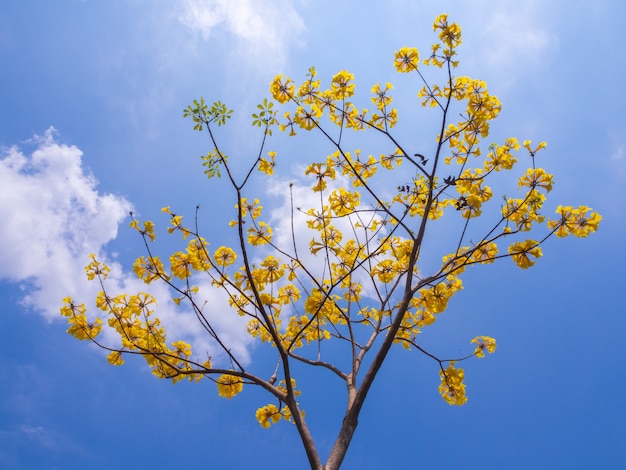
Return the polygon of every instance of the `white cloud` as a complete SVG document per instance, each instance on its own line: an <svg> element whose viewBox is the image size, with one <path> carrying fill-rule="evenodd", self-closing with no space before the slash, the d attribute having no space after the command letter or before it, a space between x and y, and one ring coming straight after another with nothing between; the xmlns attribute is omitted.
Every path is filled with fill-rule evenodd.
<svg viewBox="0 0 626 470"><path fill-rule="evenodd" d="M557 39L555 35L545 30L535 23L535 17L540 13L530 10L514 13L508 12L496 12L483 32L483 36L490 38L486 56L491 65L512 65L522 57L527 60L535 61L545 55L544 51L556 43Z"/></svg>
<svg viewBox="0 0 626 470"><path fill-rule="evenodd" d="M621 162L623 161L626 154L626 146L622 144L623 145L619 145L615 148L611 157L612 162L613 161Z"/></svg>
<svg viewBox="0 0 626 470"><path fill-rule="evenodd" d="M81 165L82 152L78 148L57 143L54 139L54 129L50 128L43 136L38 136L32 141L39 146L29 157L14 146L2 152L0 163L0 213L3 223L0 227L0 279L17 282L30 281L34 288L28 292L27 303L49 317L57 314L57 304L59 293L76 291L75 271L82 270L87 255L92 252L99 252L105 244L116 237L119 223L125 218L131 207L130 203L121 197L110 194L101 194L95 189L97 182L91 174L85 173Z"/></svg>
<svg viewBox="0 0 626 470"><path fill-rule="evenodd" d="M300 36L305 28L303 20L293 6L291 0L183 0L179 18L181 22L200 34L205 40L215 33L219 27L224 27L231 34L242 41L241 48L237 52L238 56L243 55L254 61L259 65L268 65L277 66L283 64L286 59L289 45L299 41Z"/></svg>
<svg viewBox="0 0 626 470"><path fill-rule="evenodd" d="M461 62L479 72L481 77L488 78L488 83L497 83L500 89L512 86L550 61L551 57L559 49L559 37L552 22L554 15L548 12L551 6L534 0L522 2L512 1L492 2L485 0L466 9L464 14L453 18L461 25L466 43L472 46L462 49Z"/></svg>
<svg viewBox="0 0 626 470"><path fill-rule="evenodd" d="M624 133L617 129L609 131L608 138L610 155L608 164L610 165L612 177L622 183L626 174L626 143L623 137Z"/></svg>
<svg viewBox="0 0 626 470"><path fill-rule="evenodd" d="M4 150L0 155L0 238L0 279L19 284L23 291L22 304L37 311L47 320L60 319L59 310L63 296L71 296L95 313L94 300L100 288L97 282L87 282L84 269L90 253L95 253L100 261L106 262L112 269L105 286L109 294L148 292L156 298L159 305L156 313L165 327L170 341L181 339L191 342L197 356L212 355L216 360L222 356L198 322L193 312L178 307L170 300L171 293L163 283L145 284L107 254L106 244L117 236L119 224L123 222L132 207L123 197L98 192L96 179L82 168L82 151L76 147L60 144L54 138L54 129L50 128L43 136L37 136L30 142L38 146L29 156L15 146ZM252 341L245 329L245 322L229 307L225 293L208 285L208 280L199 284L215 329L244 363L249 361L248 347ZM105 329L104 338L107 342L116 341L112 330Z"/></svg>

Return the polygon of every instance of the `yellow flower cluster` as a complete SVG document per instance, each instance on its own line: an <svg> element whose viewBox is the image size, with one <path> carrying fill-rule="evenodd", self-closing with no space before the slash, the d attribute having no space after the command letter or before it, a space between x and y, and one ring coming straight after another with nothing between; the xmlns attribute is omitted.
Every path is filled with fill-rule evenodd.
<svg viewBox="0 0 626 470"><path fill-rule="evenodd" d="M149 221L145 221L143 224L143 229L139 227L139 222L136 220L131 220L130 227L135 229L145 237L149 238L152 241L154 241L156 237L156 233L154 231L154 226L153 222Z"/></svg>
<svg viewBox="0 0 626 470"><path fill-rule="evenodd" d="M466 403L467 399L464 381L464 370L459 368L454 367L455 362L451 361L448 367L444 370L440 371L441 384L439 386L439 391L443 398L448 404L460 406Z"/></svg>
<svg viewBox="0 0 626 470"><path fill-rule="evenodd" d="M353 213L360 203L360 194L357 192L352 192L348 191L343 188L339 188L331 193L328 200L331 211L337 216L344 216Z"/></svg>
<svg viewBox="0 0 626 470"><path fill-rule="evenodd" d="M293 422L293 417L287 405L283 406L280 410L276 405L270 404L256 410L256 418L260 425L265 428L269 428L273 424L278 422L282 418L286 421ZM276 389L284 395L287 395L288 392L285 380L281 380ZM295 379L291 378L291 386L294 396L298 396L302 393L296 389L296 383ZM304 412L302 410L300 415L304 416Z"/></svg>
<svg viewBox="0 0 626 470"><path fill-rule="evenodd" d="M212 264L207 247L207 242L202 237L191 239L188 244L186 252L175 252L170 257L170 271L172 275L180 279L188 279L191 275L193 271L207 271L211 268ZM136 259L133 268L134 273L141 279L148 284L158 279L169 280L170 276L165 271L163 264L158 256L153 256L145 257L143 256ZM216 257L215 263L218 264L222 261Z"/></svg>
<svg viewBox="0 0 626 470"><path fill-rule="evenodd" d="M110 268L104 264L97 261L95 254L90 254L89 257L92 260L85 268L88 280L92 280L98 277L107 278L110 271Z"/></svg>
<svg viewBox="0 0 626 470"><path fill-rule="evenodd" d="M429 313L435 314L442 313L447 307L447 305L451 297L462 289L462 282L457 276L449 276L445 281L437 284L430 288L426 288L420 289L419 306Z"/></svg>
<svg viewBox="0 0 626 470"><path fill-rule="evenodd" d="M395 53L394 60L394 66L397 71L403 73L410 72L418 69L419 59L419 53L417 49L412 47L403 47Z"/></svg>
<svg viewBox="0 0 626 470"><path fill-rule="evenodd" d="M484 351L487 350L488 353L494 353L496 348L496 341L494 338L486 336L478 336L471 340L471 343L477 344L474 354L476 357L483 358L485 357Z"/></svg>
<svg viewBox="0 0 626 470"><path fill-rule="evenodd" d="M223 246L219 246L221 247L217 248L213 256L216 264L222 268L232 265L236 260L237 256L233 249L229 247Z"/></svg>
<svg viewBox="0 0 626 470"><path fill-rule="evenodd" d="M86 317L86 309L84 304L76 305L71 297L66 297L62 300L64 305L60 308L61 315L67 317L69 325L67 332L71 335L80 340L93 340L100 334L102 327L102 321L98 318L93 322L89 322Z"/></svg>
<svg viewBox="0 0 626 470"><path fill-rule="evenodd" d="M152 257L152 256L147 257L141 256L135 260L133 267L134 273L147 284L152 282L157 279L162 278L167 279L168 277L165 273L164 267L159 257L157 256Z"/></svg>
<svg viewBox="0 0 626 470"><path fill-rule="evenodd" d="M354 79L354 75L346 70L339 72L333 76L331 83L331 91L332 95L335 100L344 100L354 95L355 85L353 81Z"/></svg>
<svg viewBox="0 0 626 470"><path fill-rule="evenodd" d="M108 314L108 325L118 333L122 344L117 348L109 349L108 362L113 365L120 365L124 363L123 354L127 352L142 355L157 377L171 379L174 383L185 378L191 381L199 381L203 376L205 370L211 367L210 359L193 369L189 359L192 353L191 346L183 341L175 341L168 347L165 332L159 319L152 314L157 302L150 294L140 292L135 295L122 294L111 298L104 290L99 292L96 298L96 307ZM64 299L64 304L61 308L61 314L67 318L70 325L68 333L79 339L95 340L102 328L102 320L98 318L91 324L86 320L86 307L82 304L77 306L70 297ZM86 268L89 279L98 278L101 284L110 270L106 265L97 261L94 255L91 255L92 261ZM158 276L164 276L162 267L156 268L155 258L151 258L151 262L145 264L153 267L144 271L140 262L135 265L138 276L148 282L156 273L149 269L159 269Z"/></svg>
<svg viewBox="0 0 626 470"><path fill-rule="evenodd" d="M256 418L260 425L265 428L269 428L272 424L277 422L281 419L282 415L278 408L275 405L271 404L260 408L256 411Z"/></svg>
<svg viewBox="0 0 626 470"><path fill-rule="evenodd" d="M405 349L411 349L411 345L423 328L432 324L436 321L436 315L445 311L451 298L463 288L461 280L455 275L449 275L445 280L430 287L426 287L419 290L418 295L411 299L410 305L414 309L406 314L393 342L400 343Z"/></svg>
<svg viewBox="0 0 626 470"><path fill-rule="evenodd" d="M285 103L294 97L295 86L292 80L288 78L283 79L283 75L277 75L272 82L270 86L270 91L273 97L280 103Z"/></svg>
<svg viewBox="0 0 626 470"><path fill-rule="evenodd" d="M275 159L276 157L276 153L277 152L273 151L268 152L269 160L264 157L259 160L259 171L266 174L270 176L273 175L274 169L276 165Z"/></svg>
<svg viewBox="0 0 626 470"><path fill-rule="evenodd" d="M387 81L384 88L381 88L380 84L374 85L371 90L372 96L371 100L378 110L383 110L392 103L392 97L390 94L390 90L393 90L393 85Z"/></svg>
<svg viewBox="0 0 626 470"><path fill-rule="evenodd" d="M511 170L517 162L517 158L512 155L511 152L519 150L520 146L518 140L515 138L508 138L503 146L499 146L495 144L491 146L491 151L487 156L487 158L484 163L484 170L489 173L492 171Z"/></svg>
<svg viewBox="0 0 626 470"><path fill-rule="evenodd" d="M531 258L538 258L542 256L542 251L537 240L525 240L527 241L513 243L508 250L514 262L522 269L526 269L534 265L536 261Z"/></svg>
<svg viewBox="0 0 626 470"><path fill-rule="evenodd" d="M437 33L441 43L432 44L432 54L428 59L424 60L424 65L433 65L441 67L448 62L454 67L458 66L458 61L451 60L456 54L456 48L461 45L462 41L461 36L461 29L459 25L455 23L448 23L448 14L439 14L436 18L433 24L433 30Z"/></svg>
<svg viewBox="0 0 626 470"><path fill-rule="evenodd" d="M232 398L238 394L243 390L243 380L239 377L234 375L228 374L222 374L216 381L218 391L218 395L224 397L228 399Z"/></svg>
<svg viewBox="0 0 626 470"><path fill-rule="evenodd" d="M601 215L593 211L588 206L580 206L576 209L570 206L563 206L559 205L556 212L561 218L548 221L548 227L554 232L557 237L562 238L571 234L577 237L586 237L591 233L597 231L599 223L602 219Z"/></svg>
<svg viewBox="0 0 626 470"><path fill-rule="evenodd" d="M397 112L384 107L382 116L377 114L375 118L367 119L368 109L359 110L349 99L354 95L355 87L353 74L346 70L341 71L333 76L329 88L325 90L320 90L320 81L314 79L317 73L312 66L309 71L307 78L298 88L298 93L295 92L295 85L292 80L282 75L276 75L270 84L270 92L275 100L281 103L292 101L296 106L294 114L288 111L283 114L285 121L279 124L279 128L282 132L289 130L290 135L296 135L296 127L306 130L312 130L319 126L320 119L325 112L333 123L342 128L346 127L356 130L362 130L369 126L382 125L393 126L397 117ZM381 99L385 102L390 102L390 97L386 95Z"/></svg>

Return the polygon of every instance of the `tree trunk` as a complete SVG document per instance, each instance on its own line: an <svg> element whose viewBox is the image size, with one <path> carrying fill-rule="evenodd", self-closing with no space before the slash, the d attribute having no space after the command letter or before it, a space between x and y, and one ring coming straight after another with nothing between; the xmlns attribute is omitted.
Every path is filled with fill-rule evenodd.
<svg viewBox="0 0 626 470"><path fill-rule="evenodd" d="M344 418L341 429L333 447L324 469L325 470L338 470L340 467L346 454L355 431L358 424L358 418L351 408Z"/></svg>

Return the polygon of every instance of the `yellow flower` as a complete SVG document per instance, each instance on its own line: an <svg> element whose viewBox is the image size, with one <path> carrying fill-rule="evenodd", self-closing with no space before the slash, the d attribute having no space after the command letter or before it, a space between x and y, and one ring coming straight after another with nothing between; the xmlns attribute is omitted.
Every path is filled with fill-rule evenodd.
<svg viewBox="0 0 626 470"><path fill-rule="evenodd" d="M360 194L357 192L351 192L347 191L343 188L339 188L331 193L329 197L329 204L332 211L338 216L342 216L347 215L355 211L356 207L360 204Z"/></svg>
<svg viewBox="0 0 626 470"><path fill-rule="evenodd" d="M150 221L145 221L143 224L144 228L139 232L143 235L148 237L151 241L155 241L156 235L154 231L154 223ZM138 226L130 224L135 228Z"/></svg>
<svg viewBox="0 0 626 470"><path fill-rule="evenodd" d="M441 383L439 387L439 392L448 404L460 406L467 402L467 398L464 383L463 385L464 373L463 369L456 369L454 366L454 361L451 361L447 369L440 371Z"/></svg>
<svg viewBox="0 0 626 470"><path fill-rule="evenodd" d="M133 270L139 279L142 279L147 285L153 281L162 277L166 279L170 279L165 273L163 265L159 257L157 256L146 258L142 256L137 258L133 266Z"/></svg>
<svg viewBox="0 0 626 470"><path fill-rule="evenodd" d="M317 315L321 318L336 317L338 312L340 311L334 300L338 300L338 296L333 295L328 297L325 292L321 291L320 289L314 288L309 296L304 303L304 309L307 314L312 315Z"/></svg>
<svg viewBox="0 0 626 470"><path fill-rule="evenodd" d="M403 47L395 53L394 62L394 66L397 71L403 73L410 72L414 70L417 70L419 61L419 54L417 48Z"/></svg>
<svg viewBox="0 0 626 470"><path fill-rule="evenodd" d="M197 271L207 271L211 266L208 255L207 246L208 244L204 238L200 237L199 238L195 238L190 241L187 247L188 261L192 268Z"/></svg>
<svg viewBox="0 0 626 470"><path fill-rule="evenodd" d="M188 358L192 354L191 345L183 341L176 341L172 343L172 347L174 348L174 353L181 358L184 359Z"/></svg>
<svg viewBox="0 0 626 470"><path fill-rule="evenodd" d="M535 264L535 260L531 260L530 256L537 258L542 257L542 251L537 241L535 240L526 240L526 241L514 243L510 246L508 250L514 262L522 269L527 269Z"/></svg>
<svg viewBox="0 0 626 470"><path fill-rule="evenodd" d="M269 428L272 423L278 422L281 418L281 413L275 405L271 404L260 408L256 412L256 418L260 425L265 428Z"/></svg>
<svg viewBox="0 0 626 470"><path fill-rule="evenodd" d="M315 102L317 95L319 92L320 80L311 80L314 76L313 74L310 79L301 84L298 90L298 96L305 102L309 104Z"/></svg>
<svg viewBox="0 0 626 470"><path fill-rule="evenodd" d="M282 304L295 303L299 299L301 295L299 289L292 284L288 284L280 288L278 292L278 297Z"/></svg>
<svg viewBox="0 0 626 470"><path fill-rule="evenodd" d="M290 112L284 112L284 117L287 121L287 122L280 124L279 122L279 129L283 132L288 129L289 129L289 136L295 136L296 134L294 127L295 122L291 117Z"/></svg>
<svg viewBox="0 0 626 470"><path fill-rule="evenodd" d="M440 14L435 20L433 26L433 30L440 29L439 36L444 45L450 48L443 52L447 56L452 56L450 49L461 45L461 28L455 23L448 24L448 14Z"/></svg>
<svg viewBox="0 0 626 470"><path fill-rule="evenodd" d="M350 82L354 79L354 75L346 70L343 70L334 75L331 82L331 91L334 99L338 100L342 100L350 97L354 95L355 84Z"/></svg>
<svg viewBox="0 0 626 470"><path fill-rule="evenodd" d="M449 300L460 287L458 288L453 284L453 288L446 282L441 282L432 287L420 289L419 293L422 294L420 298L423 305L430 313L436 314L445 311ZM451 279L455 279L455 284L461 281L450 276Z"/></svg>
<svg viewBox="0 0 626 470"><path fill-rule="evenodd" d="M482 202L479 196L475 194L471 194L465 197L465 205L461 207L461 213L464 218L468 218L479 217L482 213Z"/></svg>
<svg viewBox="0 0 626 470"><path fill-rule="evenodd" d="M351 103L345 103L345 107L344 111L342 115L345 120L346 126L355 130L365 130L366 116L369 111L365 108L360 111ZM335 123L341 127L343 126L342 120L337 120ZM334 119L333 114L330 115L332 121Z"/></svg>
<svg viewBox="0 0 626 470"><path fill-rule="evenodd" d="M443 97L441 90L439 86L433 83L432 87L424 86L418 93L418 97L423 98L421 102L422 107L423 106L437 107L440 103L439 99Z"/></svg>
<svg viewBox="0 0 626 470"><path fill-rule="evenodd" d="M92 260L85 268L88 280L93 280L96 276L105 279L108 275L110 271L109 267L103 263L97 262L95 254L90 254L89 256Z"/></svg>
<svg viewBox="0 0 626 470"><path fill-rule="evenodd" d="M357 283L349 283L349 284L343 294L344 299L348 302L357 302L361 299L362 285Z"/></svg>
<svg viewBox="0 0 626 470"><path fill-rule="evenodd" d="M473 354L477 357L482 358L484 357L484 350L486 349L489 354L494 353L496 348L496 341L494 338L486 336L478 336L471 340L471 344L472 343L478 344Z"/></svg>
<svg viewBox="0 0 626 470"><path fill-rule="evenodd" d="M266 158L261 158L259 162L259 171L271 176L273 173L275 165L275 160L276 152L272 151L268 153L271 160L267 160Z"/></svg>
<svg viewBox="0 0 626 470"><path fill-rule="evenodd" d="M336 175L335 169L329 165L325 165L322 163L312 163L306 168L305 175L312 174L316 179L316 183L312 189L317 192L324 190L326 187L326 183L325 179L328 178L332 180L335 179Z"/></svg>
<svg viewBox="0 0 626 470"><path fill-rule="evenodd" d="M313 129L316 125L319 118L322 114L322 109L315 104L311 104L309 108L305 108L300 105L297 109L294 118L294 122L304 129L309 130Z"/></svg>
<svg viewBox="0 0 626 470"><path fill-rule="evenodd" d="M475 247L471 255L470 260L473 262L477 262L483 264L493 263L497 255L498 251L497 245L493 242L490 242L481 244Z"/></svg>
<svg viewBox="0 0 626 470"><path fill-rule="evenodd" d="M120 366L120 365L124 364L124 360L120 351L112 351L107 357L107 361L112 365Z"/></svg>
<svg viewBox="0 0 626 470"><path fill-rule="evenodd" d="M516 138L508 138L504 146L498 146L494 144L491 148L492 152L487 155L487 159L484 163L484 169L488 172L493 170L498 171L511 169L517 160L511 153L512 150L517 151L520 147L520 146Z"/></svg>
<svg viewBox="0 0 626 470"><path fill-rule="evenodd" d="M576 237L585 237L591 233L597 231L598 226L602 218L597 212L588 213L591 209L585 206L580 206L577 210L573 211L574 221L572 232Z"/></svg>
<svg viewBox="0 0 626 470"><path fill-rule="evenodd" d="M370 124L378 129L385 130L387 127L392 128L396 125L397 121L397 109L393 108L389 112L385 111L381 116L375 112L370 120Z"/></svg>
<svg viewBox="0 0 626 470"><path fill-rule="evenodd" d="M378 280L384 283L389 283L393 281L398 273L395 262L389 259L385 259L380 262L372 268L371 273L372 276L377 276Z"/></svg>
<svg viewBox="0 0 626 470"><path fill-rule="evenodd" d="M93 323L88 322L84 314L75 314L67 320L70 326L66 332L80 340L90 340L95 338L100 334L102 327L102 321L97 317Z"/></svg>
<svg viewBox="0 0 626 470"><path fill-rule="evenodd" d="M388 170L392 170L394 166L400 166L402 163L402 157L403 155L400 149L396 148L396 149L393 153L389 155L381 154L380 159L380 163L384 168Z"/></svg>
<svg viewBox="0 0 626 470"><path fill-rule="evenodd" d="M77 314L80 315L84 315L86 311L86 307L82 304L78 305L75 305L71 297L66 297L62 300L64 305L60 308L60 314L66 317L71 317Z"/></svg>
<svg viewBox="0 0 626 470"><path fill-rule="evenodd" d="M354 171L361 179L365 180L371 177L376 173L377 169L377 161L371 154L366 161L358 159L353 163ZM362 186L361 180L355 177L353 180L353 184L356 186Z"/></svg>
<svg viewBox="0 0 626 470"><path fill-rule="evenodd" d="M282 393L287 394L288 391L285 380L281 380L277 386L276 388L282 392ZM295 396L299 396L301 395L301 391L297 390L296 384L296 380L293 378L290 379L291 386Z"/></svg>
<svg viewBox="0 0 626 470"><path fill-rule="evenodd" d="M536 152L547 147L547 142L543 141L538 144L533 150L531 147L532 141L530 140L524 140L523 142L523 146L527 149L531 156L534 156Z"/></svg>
<svg viewBox="0 0 626 470"><path fill-rule="evenodd" d="M544 220L544 216L539 215L538 211L541 207L546 197L542 194L531 190L526 199L508 199L502 209L503 216L516 224L516 228L522 231L529 231L534 223L541 222Z"/></svg>
<svg viewBox="0 0 626 470"><path fill-rule="evenodd" d="M112 299L108 297L104 291L100 291L97 295L96 300L96 307L106 312L108 311L112 301Z"/></svg>
<svg viewBox="0 0 626 470"><path fill-rule="evenodd" d="M539 187L543 189L547 192L550 192L552 188L552 175L547 173L541 168L529 168L524 175L520 178L518 183L518 187L528 187L532 189Z"/></svg>
<svg viewBox="0 0 626 470"><path fill-rule="evenodd" d="M377 84L372 87L371 91L373 95L371 99L372 103L375 104L378 109L381 110L385 107L391 104L392 98L388 93L389 90L394 89L391 83L387 82L384 89L381 89L380 84Z"/></svg>
<svg viewBox="0 0 626 470"><path fill-rule="evenodd" d="M248 241L251 245L256 246L264 245L271 241L272 235L272 231L271 227L264 222L259 222L256 227L250 227L248 230Z"/></svg>
<svg viewBox="0 0 626 470"><path fill-rule="evenodd" d="M597 231L600 222L603 217L596 212L590 212L591 208L582 205L578 209L574 209L570 206L558 206L556 213L561 216L559 220L548 220L548 227L553 230L556 236L561 238L571 234L578 237L586 237L591 233Z"/></svg>
<svg viewBox="0 0 626 470"><path fill-rule="evenodd" d="M224 374L216 380L218 391L218 395L224 397L228 399L232 398L241 392L243 388L243 380L239 377L228 374Z"/></svg>
<svg viewBox="0 0 626 470"><path fill-rule="evenodd" d="M430 57L424 60L424 64L427 65L434 65L440 68L444 65L445 61L445 60L438 56L440 48L441 48L441 44L433 44L432 47L432 53Z"/></svg>
<svg viewBox="0 0 626 470"><path fill-rule="evenodd" d="M170 256L171 270L172 275L182 280L187 279L190 275L190 267L189 256L185 253L177 252Z"/></svg>
<svg viewBox="0 0 626 470"><path fill-rule="evenodd" d="M225 267L230 265L234 263L237 257L236 253L230 248L225 246L221 246L214 252L214 258L215 262L218 266Z"/></svg>
<svg viewBox="0 0 626 470"><path fill-rule="evenodd" d="M240 203L241 207L241 214L242 218L243 218L250 214L251 218L254 219L258 218L261 214L263 207L260 203L259 199L255 198L253 202L249 202L247 198L242 198ZM239 205L235 205L235 208L239 208Z"/></svg>
<svg viewBox="0 0 626 470"><path fill-rule="evenodd" d="M290 98L294 96L294 92L295 88L293 81L286 77L283 83L283 75L277 75L273 80L270 85L270 92L275 100L281 103L286 103Z"/></svg>
<svg viewBox="0 0 626 470"><path fill-rule="evenodd" d="M270 255L261 262L261 282L273 283L280 279L284 273L284 265L280 266L277 258Z"/></svg>
<svg viewBox="0 0 626 470"><path fill-rule="evenodd" d="M448 25L448 14L442 13L437 16L433 24L433 31L437 31L439 29L443 29L447 27Z"/></svg>
<svg viewBox="0 0 626 470"><path fill-rule="evenodd" d="M140 293L130 297L128 301L128 308L132 310L137 314L149 314L153 311L148 308L151 304L156 304L156 299L150 294L140 292ZM160 320L156 319L154 321L154 325L158 324Z"/></svg>

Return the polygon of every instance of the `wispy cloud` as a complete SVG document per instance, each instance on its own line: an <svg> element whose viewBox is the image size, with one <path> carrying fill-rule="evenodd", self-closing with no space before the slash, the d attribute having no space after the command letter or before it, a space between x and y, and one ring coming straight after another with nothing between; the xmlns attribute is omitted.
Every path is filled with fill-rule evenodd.
<svg viewBox="0 0 626 470"><path fill-rule="evenodd" d="M534 17L540 13L529 10L514 14L510 12L496 12L484 30L483 35L490 38L486 58L491 65L512 65L522 57L527 60L533 61L538 60L544 55L546 50L556 44L557 39L555 35L534 22Z"/></svg>
<svg viewBox="0 0 626 470"><path fill-rule="evenodd" d="M289 46L300 41L300 37L305 29L304 21L293 6L293 1L286 0L183 0L179 18L181 22L201 35L205 40L217 33L218 28L223 28L238 41L237 55L245 57L259 65L281 66L286 60Z"/></svg>
<svg viewBox="0 0 626 470"><path fill-rule="evenodd" d="M611 174L613 178L621 184L623 184L624 179L626 176L626 141L623 136L625 136L621 128L609 130L607 140L609 144L610 155L608 164L611 169Z"/></svg>
<svg viewBox="0 0 626 470"><path fill-rule="evenodd" d="M465 36L472 37L472 47L463 50L461 61L465 58L483 75L487 72L493 82L510 87L530 74L535 69L546 64L559 47L559 37L550 23L552 16L545 13L551 6L532 0L524 2L504 1L493 5L489 2L482 2L485 8L468 7L464 15L457 19L463 28Z"/></svg>

